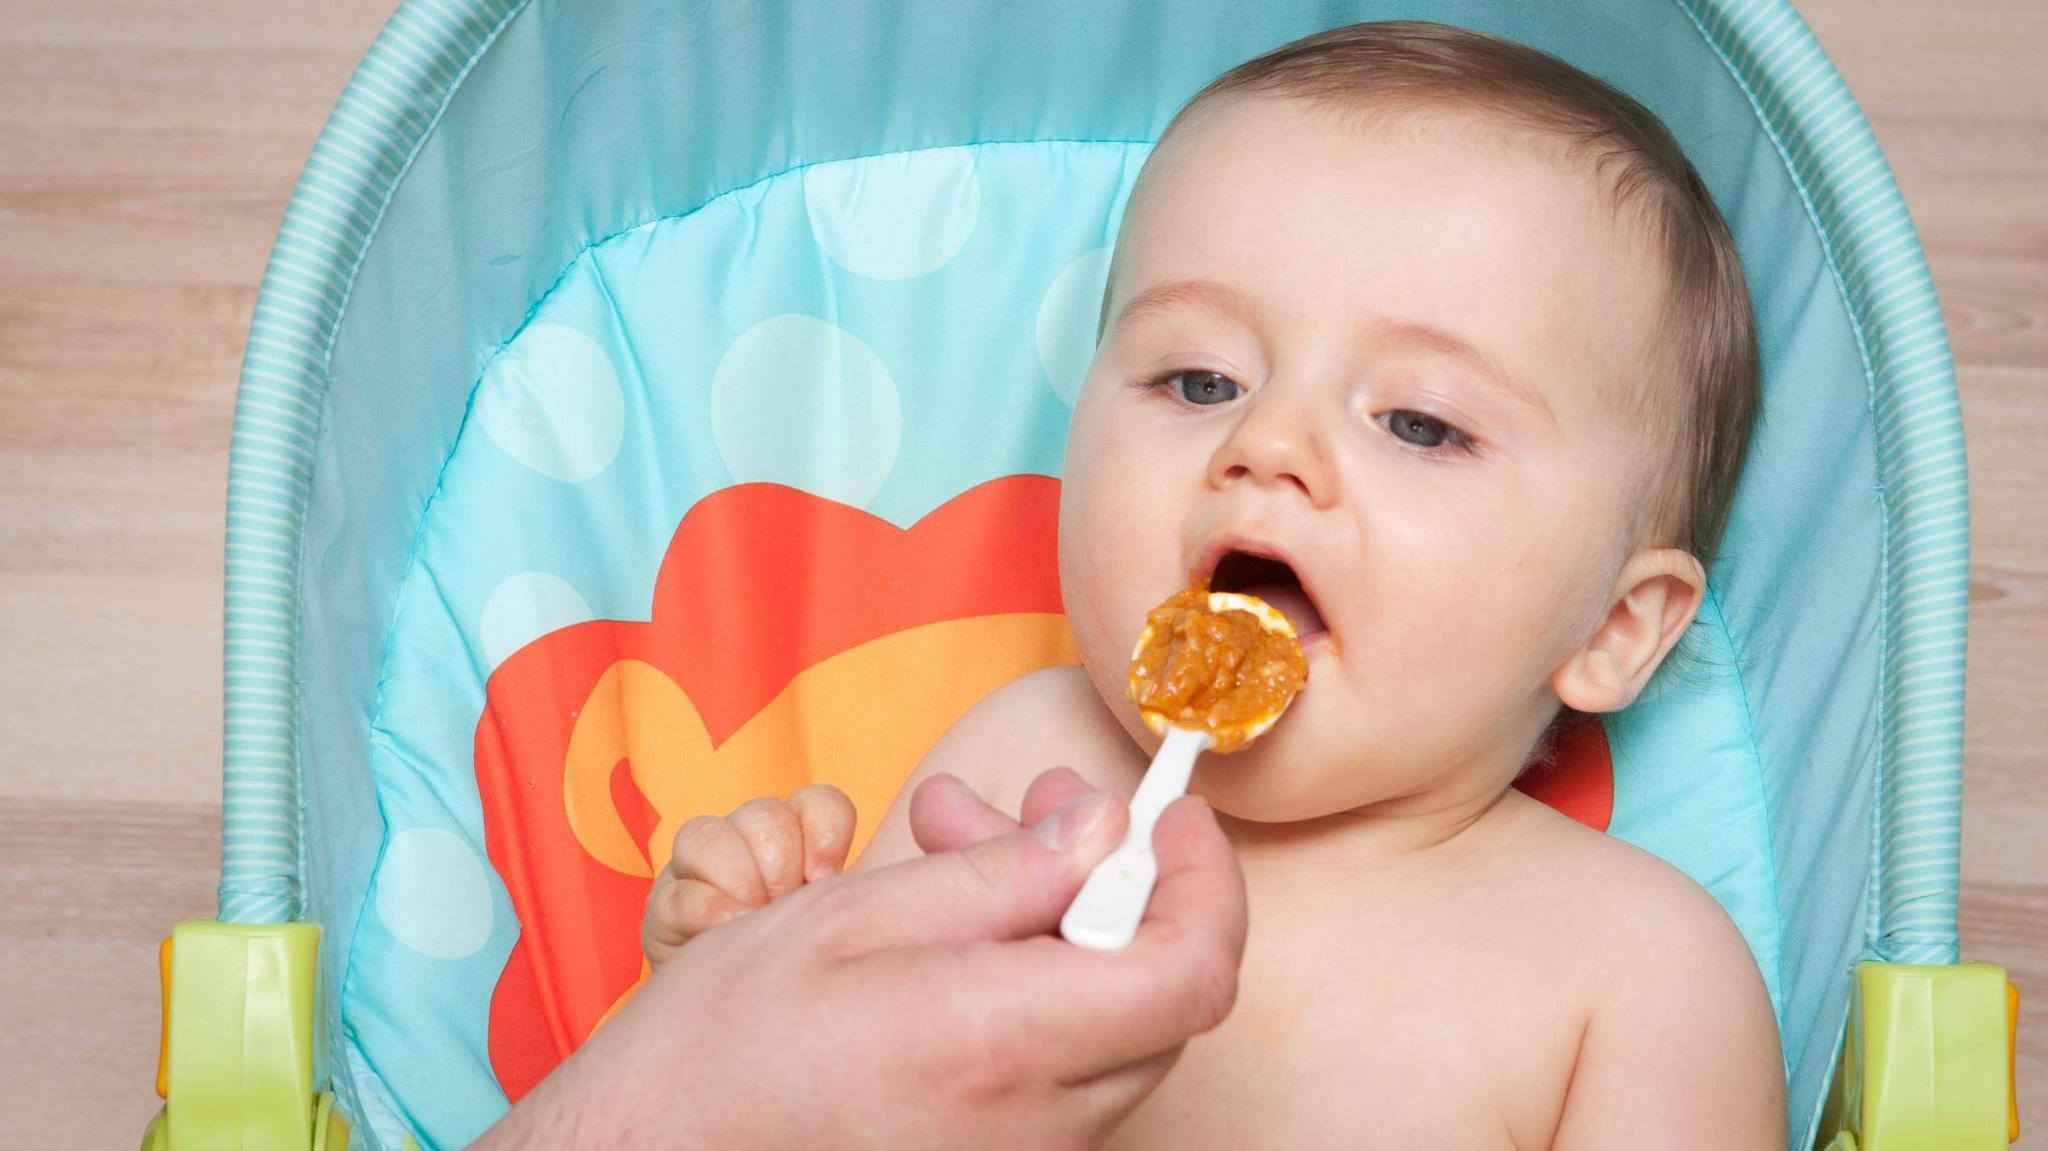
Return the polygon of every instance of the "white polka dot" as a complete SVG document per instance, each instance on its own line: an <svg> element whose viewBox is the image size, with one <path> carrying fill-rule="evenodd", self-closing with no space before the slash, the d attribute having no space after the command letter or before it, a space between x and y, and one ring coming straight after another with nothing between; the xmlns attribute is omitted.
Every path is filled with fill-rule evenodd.
<svg viewBox="0 0 2048 1151"><path fill-rule="evenodd" d="M545 572L526 572L506 578L488 597L481 613L480 632L488 668L493 668L527 643L562 627L594 618L593 613L575 587L561 578Z"/></svg>
<svg viewBox="0 0 2048 1151"><path fill-rule="evenodd" d="M1036 322L1036 344L1043 371L1054 390L1070 408L1076 403L1095 351L1096 332L1112 251L1104 246L1090 251L1070 262L1053 280L1041 303Z"/></svg>
<svg viewBox="0 0 2048 1151"><path fill-rule="evenodd" d="M943 148L875 156L814 165L804 171L806 209L817 241L836 263L855 274L880 279L908 279L928 274L951 260L965 244L979 216L980 189L972 152L965 148Z"/></svg>
<svg viewBox="0 0 2048 1151"><path fill-rule="evenodd" d="M901 434L901 409L896 385L880 357L858 338L836 326L810 316L789 314L766 319L741 335L724 354L713 375L711 403L712 431L722 459L738 481L780 483L857 507L862 506L880 489L896 462Z"/></svg>
<svg viewBox="0 0 2048 1151"><path fill-rule="evenodd" d="M421 954L438 959L461 959L480 949L489 938L493 916L491 895L485 868L472 847L463 838L442 829L416 827L403 830L393 836L376 877L376 911L382 923L401 944Z"/></svg>
<svg viewBox="0 0 2048 1151"><path fill-rule="evenodd" d="M592 339L576 329L553 323L530 324L487 368L476 401L476 417L493 440L520 463L549 478L570 482L587 480L605 469L617 455L623 432L623 404L616 370L603 349Z"/></svg>

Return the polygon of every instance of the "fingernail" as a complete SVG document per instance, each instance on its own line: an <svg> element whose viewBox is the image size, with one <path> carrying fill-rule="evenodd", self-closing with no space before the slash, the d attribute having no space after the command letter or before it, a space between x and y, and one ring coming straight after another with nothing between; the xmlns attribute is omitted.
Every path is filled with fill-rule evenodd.
<svg viewBox="0 0 2048 1151"><path fill-rule="evenodd" d="M824 879L832 877L838 873L838 869L832 863L820 863L812 868L807 878L807 882L818 882Z"/></svg>
<svg viewBox="0 0 2048 1151"><path fill-rule="evenodd" d="M1047 847L1057 851L1067 851L1081 842L1102 822L1110 808L1111 800L1106 794L1096 793L1076 800L1057 810L1032 828L1030 833Z"/></svg>

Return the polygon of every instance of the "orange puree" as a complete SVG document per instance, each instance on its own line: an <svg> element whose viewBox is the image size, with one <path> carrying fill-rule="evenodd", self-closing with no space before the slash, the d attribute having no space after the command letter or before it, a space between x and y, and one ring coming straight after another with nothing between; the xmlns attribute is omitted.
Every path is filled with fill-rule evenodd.
<svg viewBox="0 0 2048 1151"><path fill-rule="evenodd" d="M1286 706L1307 680L1307 664L1291 628L1271 629L1248 610L1212 610L1205 580L1199 580L1148 612L1147 628L1128 670L1130 696L1155 732L1168 725L1208 731L1215 738L1217 752L1232 752L1258 734Z"/></svg>

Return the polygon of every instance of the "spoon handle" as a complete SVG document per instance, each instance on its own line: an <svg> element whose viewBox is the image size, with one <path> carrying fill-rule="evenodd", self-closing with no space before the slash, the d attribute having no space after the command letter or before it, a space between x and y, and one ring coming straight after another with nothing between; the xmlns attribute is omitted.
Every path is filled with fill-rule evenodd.
<svg viewBox="0 0 2048 1151"><path fill-rule="evenodd" d="M1215 744L1209 733L1171 727L1129 804L1130 822L1121 844L1095 866L1061 921L1062 937L1084 948L1103 951L1120 950L1133 941L1158 875L1152 847L1153 828L1166 807L1185 792L1197 755Z"/></svg>

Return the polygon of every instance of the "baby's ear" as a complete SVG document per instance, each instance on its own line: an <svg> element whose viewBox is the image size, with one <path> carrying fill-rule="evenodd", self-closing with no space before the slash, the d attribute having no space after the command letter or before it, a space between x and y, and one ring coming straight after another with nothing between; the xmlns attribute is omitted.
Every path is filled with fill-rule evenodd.
<svg viewBox="0 0 2048 1151"><path fill-rule="evenodd" d="M1624 565L1616 581L1607 614L1581 648L1572 654L1553 674L1552 685L1562 704L1582 712L1601 713L1616 711L1632 703L1692 621L1704 595L1705 572L1696 558L1682 549L1652 548L1637 551Z"/></svg>

